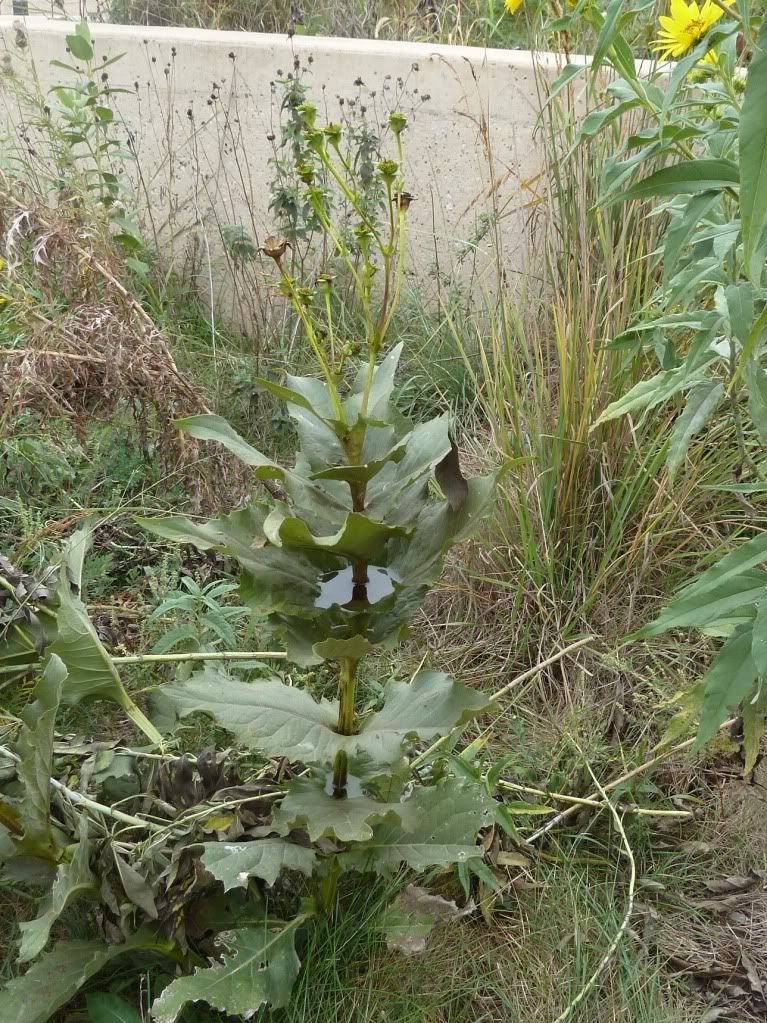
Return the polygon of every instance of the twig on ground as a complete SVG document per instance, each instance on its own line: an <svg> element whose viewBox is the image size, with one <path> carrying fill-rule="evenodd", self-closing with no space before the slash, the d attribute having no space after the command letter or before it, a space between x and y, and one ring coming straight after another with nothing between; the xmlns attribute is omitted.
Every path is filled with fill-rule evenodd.
<svg viewBox="0 0 767 1023"><path fill-rule="evenodd" d="M673 755L694 745L696 739L693 737L677 745L662 751L654 757L604 786L604 792L610 792L620 785L633 778ZM575 804L564 810L526 840L528 844L532 844L555 827L572 814L577 811L579 805ZM718 732L733 725L736 719L732 718L722 723L719 727ZM599 786L599 792L588 797L595 800L603 790Z"/></svg>
<svg viewBox="0 0 767 1023"><path fill-rule="evenodd" d="M564 1023L589 994L612 959L629 925L633 910L636 881L636 866L635 859L619 814L608 798L606 789L601 785L575 740L571 740L579 751L598 791L612 815L622 840L623 846L630 865L629 889L626 910L618 930L597 967L576 996L553 1023Z"/></svg>
<svg viewBox="0 0 767 1023"><path fill-rule="evenodd" d="M529 794L572 804L576 806L584 806L602 809L606 805L604 801L590 798L575 797L502 780L498 782L498 787L512 791ZM638 815L684 819L690 819L695 815L690 811L682 811L644 808L628 804L619 804L618 808L621 812Z"/></svg>

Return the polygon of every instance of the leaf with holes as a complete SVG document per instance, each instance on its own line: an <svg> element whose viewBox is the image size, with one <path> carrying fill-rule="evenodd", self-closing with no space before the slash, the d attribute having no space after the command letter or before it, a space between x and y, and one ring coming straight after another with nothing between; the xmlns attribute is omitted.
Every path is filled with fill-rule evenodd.
<svg viewBox="0 0 767 1023"><path fill-rule="evenodd" d="M298 917L288 924L265 920L260 926L223 932L216 941L223 958L206 968L197 968L193 975L179 978L170 983L152 1005L152 1015L156 1023L174 1023L187 1003L200 1001L221 1012L251 1018L261 1006L281 1007L287 1004L301 964L295 951L295 935L304 918Z"/></svg>
<svg viewBox="0 0 767 1023"><path fill-rule="evenodd" d="M226 891L236 887L246 887L249 877L258 877L271 887L283 869L296 870L310 877L316 861L316 855L313 850L275 837L270 837L259 840L235 843L225 842L204 843L201 861L206 870L217 880L222 882Z"/></svg>
<svg viewBox="0 0 767 1023"><path fill-rule="evenodd" d="M376 824L372 839L342 854L339 859L345 868L386 874L396 871L404 864L419 872L431 866L445 866L482 856L482 851L476 844L477 834L490 818L491 800L482 787L472 784L458 784L450 781L430 788L417 789L412 796L401 804L399 810L400 821Z"/></svg>

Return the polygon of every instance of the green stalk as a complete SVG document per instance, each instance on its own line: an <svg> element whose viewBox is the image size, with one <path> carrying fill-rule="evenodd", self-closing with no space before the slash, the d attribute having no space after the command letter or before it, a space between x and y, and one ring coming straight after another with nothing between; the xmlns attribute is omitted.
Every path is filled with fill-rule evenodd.
<svg viewBox="0 0 767 1023"><path fill-rule="evenodd" d="M149 739L153 745L159 746L163 746L163 736L149 720L121 686L115 697L116 701L122 708L126 714L133 722Z"/></svg>
<svg viewBox="0 0 767 1023"><path fill-rule="evenodd" d="M342 735L349 735L353 734L356 693L356 676L359 660L344 657L341 661L339 681L339 710L337 724L337 732ZM336 756L333 771L333 793L336 798L344 798L346 794L346 786L348 774L348 759L345 751L339 751Z"/></svg>
<svg viewBox="0 0 767 1023"><path fill-rule="evenodd" d="M285 659L288 655L283 651L197 651L184 653L168 654L142 654L111 657L112 663L119 664L167 663L193 661L224 660L272 660Z"/></svg>

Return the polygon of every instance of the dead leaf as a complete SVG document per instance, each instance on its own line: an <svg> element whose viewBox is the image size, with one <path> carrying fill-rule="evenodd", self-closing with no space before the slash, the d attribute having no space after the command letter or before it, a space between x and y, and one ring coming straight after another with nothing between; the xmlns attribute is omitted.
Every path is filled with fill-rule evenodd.
<svg viewBox="0 0 767 1023"><path fill-rule="evenodd" d="M708 890L716 894L726 894L746 891L755 887L760 880L759 875L752 871L748 876L732 875L732 876L708 880L705 884Z"/></svg>
<svg viewBox="0 0 767 1023"><path fill-rule="evenodd" d="M455 442L451 437L451 450L435 468L435 477L446 497L451 511L457 511L462 507L468 495L468 484L461 471L458 448Z"/></svg>
<svg viewBox="0 0 767 1023"><path fill-rule="evenodd" d="M428 892L425 888L414 885L408 885L389 906L384 914L382 926L386 934L387 947L403 952L406 955L422 954L426 949L429 935L438 921L454 921L473 913L477 907L471 900L462 910L453 902Z"/></svg>
<svg viewBox="0 0 767 1023"><path fill-rule="evenodd" d="M741 962L746 971L746 975L753 992L764 998L765 993L763 983L753 963L745 953L741 953Z"/></svg>
<svg viewBox="0 0 767 1023"><path fill-rule="evenodd" d="M708 843L702 841L690 840L682 843L679 847L680 851L688 855L710 855L713 851L713 847Z"/></svg>
<svg viewBox="0 0 767 1023"><path fill-rule="evenodd" d="M531 860L526 856L520 852L514 851L498 851L496 862L500 867L511 868L517 867L523 869L528 868L531 864Z"/></svg>
<svg viewBox="0 0 767 1023"><path fill-rule="evenodd" d="M142 876L113 850L114 858L123 888L128 899L152 919L158 919L158 912L155 904L152 890L150 886Z"/></svg>

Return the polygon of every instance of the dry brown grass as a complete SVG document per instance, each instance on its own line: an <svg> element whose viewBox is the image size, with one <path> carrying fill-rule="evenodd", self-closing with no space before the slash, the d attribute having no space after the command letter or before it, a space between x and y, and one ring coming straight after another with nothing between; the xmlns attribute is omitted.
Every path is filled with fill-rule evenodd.
<svg viewBox="0 0 767 1023"><path fill-rule="evenodd" d="M110 235L109 224L75 196L63 197L53 206L11 180L0 181L0 231L6 261L1 286L6 299L0 358L0 436L12 430L22 414L32 412L44 427L57 419L66 419L83 441L92 419L109 420L119 407L131 411L140 442L146 451L150 434L165 472L184 477L194 509L215 504L214 495L241 490L241 472L223 454L206 452L202 458L200 446L177 432L172 423L176 416L209 411L203 390L178 369L165 335L122 283L127 274L122 254Z"/></svg>

